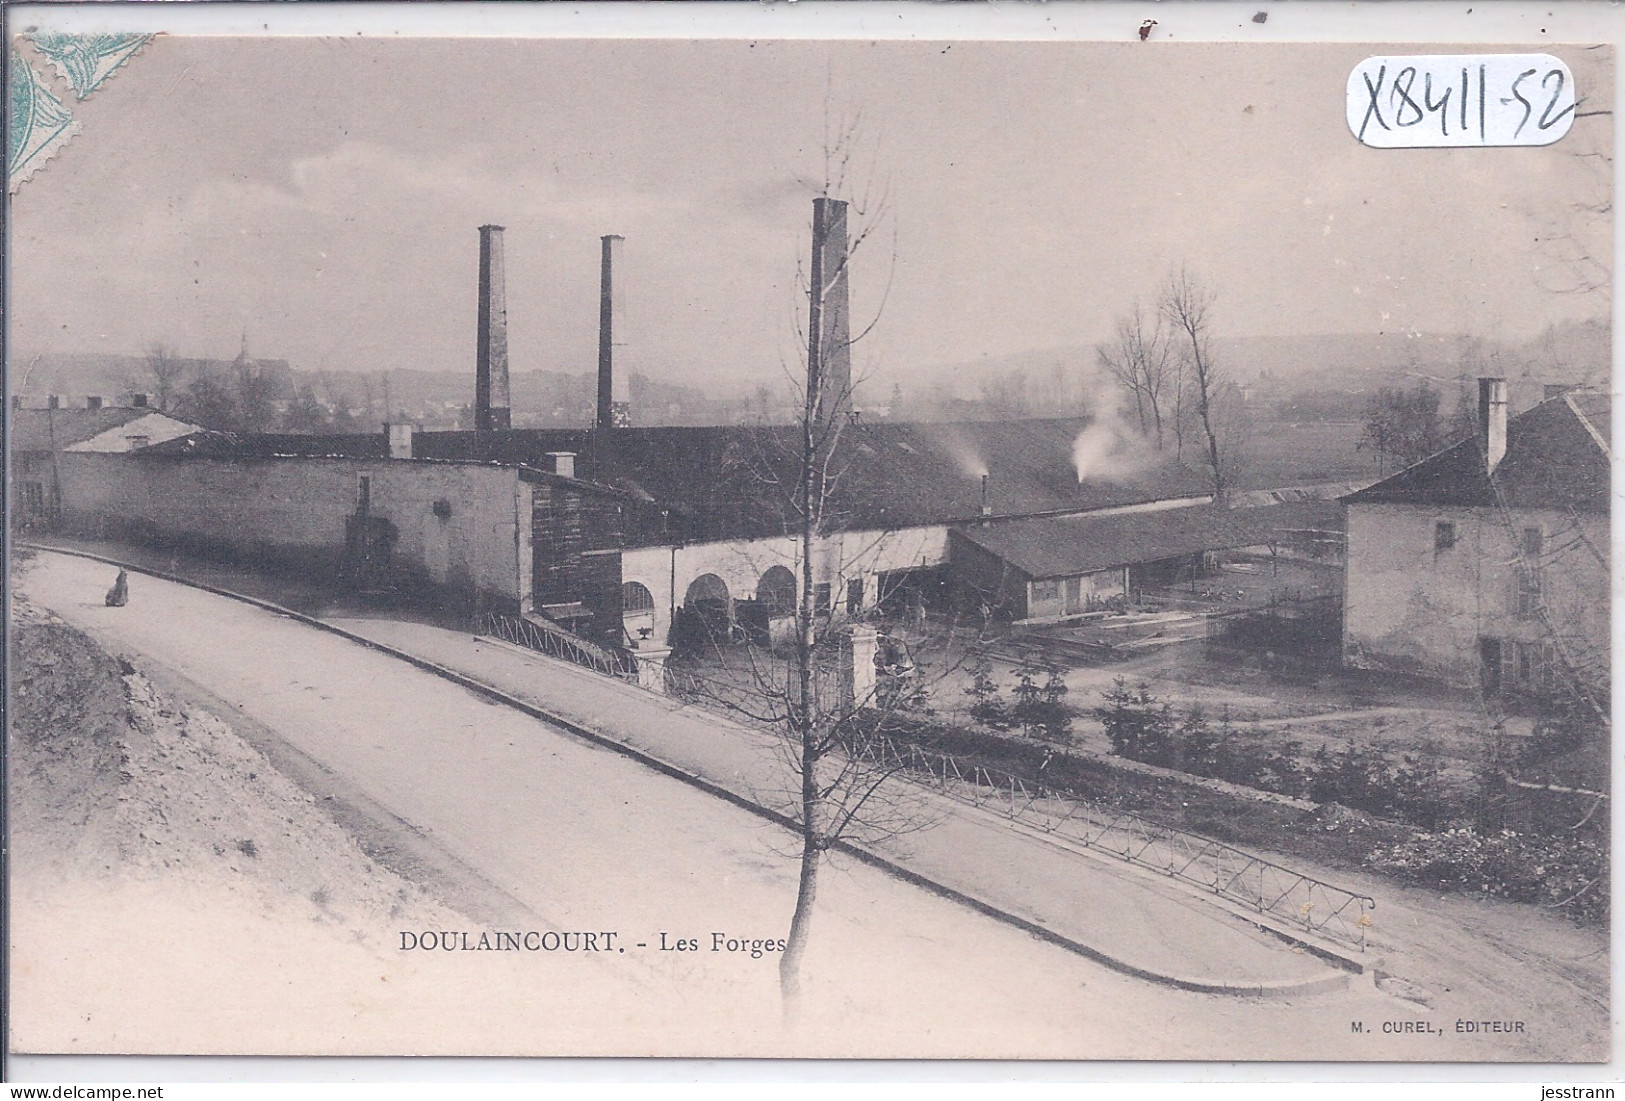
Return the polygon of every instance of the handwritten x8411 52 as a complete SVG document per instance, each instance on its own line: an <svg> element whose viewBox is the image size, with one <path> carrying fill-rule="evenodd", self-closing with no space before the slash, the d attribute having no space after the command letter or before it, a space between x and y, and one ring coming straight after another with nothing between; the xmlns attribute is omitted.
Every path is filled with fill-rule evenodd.
<svg viewBox="0 0 1625 1101"><path fill-rule="evenodd" d="M1381 56L1368 58L1351 71L1347 87L1347 116L1351 132L1364 144L1378 148L1537 145L1551 144L1566 135L1579 103L1572 74L1563 62L1546 54Z"/></svg>

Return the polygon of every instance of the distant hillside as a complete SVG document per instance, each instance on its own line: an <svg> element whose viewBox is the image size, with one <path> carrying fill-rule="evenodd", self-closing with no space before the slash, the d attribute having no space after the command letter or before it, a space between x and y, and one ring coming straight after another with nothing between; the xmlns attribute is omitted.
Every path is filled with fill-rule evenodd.
<svg viewBox="0 0 1625 1101"><path fill-rule="evenodd" d="M1489 342L1457 334L1360 333L1283 336L1216 336L1212 342L1216 361L1228 381L1245 391L1248 406L1277 408L1289 419L1344 420L1358 416L1368 396L1383 387L1413 387L1425 381L1445 394L1445 405L1452 408L1463 383L1484 374L1508 378L1514 407L1521 410L1539 400L1546 383L1599 385L1609 380L1612 360L1610 324L1601 320L1550 326L1540 337L1517 345ZM976 419L989 416L1038 416L1048 409L1087 410L1100 400L1104 381L1099 377L1096 348L1071 347L1039 350L918 369L903 378L896 401L907 418Z"/></svg>
<svg viewBox="0 0 1625 1101"><path fill-rule="evenodd" d="M1542 336L1520 344L1491 343L1456 334L1312 334L1297 336L1219 336L1213 341L1217 362L1252 410L1271 410L1282 420L1347 422L1358 418L1369 395L1384 387L1412 387L1424 381L1443 392L1449 410L1477 375L1494 374L1509 378L1513 407L1521 410L1539 400L1546 383L1603 384L1611 377L1611 329L1607 322L1595 321L1551 326ZM1100 377L1095 348L1065 347L1021 352L948 364L891 365L858 388L857 405L870 419L973 420L1097 414L1111 392ZM275 397L282 406L306 387L318 404L356 429L404 417L428 427L466 427L473 393L473 371L312 372L279 360L257 359L252 362L275 376ZM704 390L633 373L630 383L634 422L643 425L694 425L794 419L784 378L743 378L726 391ZM63 395L70 405L97 394L112 402L155 389L142 355L56 354L18 357L11 365L11 392L41 407L49 394ZM513 423L522 427L584 427L592 422L596 399L596 375L540 370L511 375ZM225 371L231 360L188 360Z"/></svg>

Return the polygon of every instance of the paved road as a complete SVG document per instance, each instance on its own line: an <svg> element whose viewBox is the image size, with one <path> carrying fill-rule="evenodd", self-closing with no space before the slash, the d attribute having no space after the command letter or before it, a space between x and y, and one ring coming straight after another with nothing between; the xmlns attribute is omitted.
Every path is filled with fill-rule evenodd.
<svg viewBox="0 0 1625 1101"><path fill-rule="evenodd" d="M881 851L912 871L1043 926L1136 971L1198 984L1252 987L1333 981L1341 974L1167 881L1038 839L991 813L931 797L921 809L932 827L881 846ZM683 704L520 649L428 625L381 619L328 618L323 621L476 678L578 725L632 746L765 806L788 810L794 801L776 736L741 726L709 710Z"/></svg>
<svg viewBox="0 0 1625 1101"><path fill-rule="evenodd" d="M532 909L553 928L618 930L625 945L723 931L748 937L781 935L794 893L790 836L754 815L375 651L251 606L144 576L132 576L129 607L104 608L108 566L48 553L20 572L18 589L109 646L188 677L358 786L366 795ZM844 862L825 875L809 963L820 1032L799 1038L825 1054L1393 1058L1441 1057L1438 1041L1350 1039L1351 1016L1414 1020L1416 1008L1365 988L1306 999L1254 1001L1185 993L1131 979L860 864ZM659 953L650 948L628 956L702 1018L730 1006L715 1051L787 1050L738 1023L777 1018L772 968L727 955ZM1245 936L1226 942L1231 921L1108 876L1076 894L1077 903L1159 939L1177 928L1184 942L1246 953L1255 942ZM568 689L584 718L671 727L698 741L708 735L698 721L676 725L671 704L596 697ZM1059 893L1091 880L1035 845L977 882L990 891L1041 877ZM492 679L541 675L527 654L497 655L447 634L444 646L466 645ZM759 766L756 756L735 761L741 780ZM962 838L977 826L958 823L941 835Z"/></svg>

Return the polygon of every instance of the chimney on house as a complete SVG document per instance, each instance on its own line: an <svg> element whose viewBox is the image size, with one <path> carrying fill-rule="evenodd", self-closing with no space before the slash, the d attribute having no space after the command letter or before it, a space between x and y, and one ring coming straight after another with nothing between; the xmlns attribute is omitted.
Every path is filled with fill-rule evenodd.
<svg viewBox="0 0 1625 1101"><path fill-rule="evenodd" d="M385 429L390 460L408 460L413 458L413 445L414 427L409 423L400 424L394 423L385 423Z"/></svg>
<svg viewBox="0 0 1625 1101"><path fill-rule="evenodd" d="M989 523L992 516L992 508L989 498L989 474L984 472L981 477L981 500L980 511L981 523L984 527Z"/></svg>
<svg viewBox="0 0 1625 1101"><path fill-rule="evenodd" d="M1486 377L1478 379L1479 387L1478 420L1477 428L1479 448L1485 462L1487 473L1493 473L1505 454L1507 445L1507 420L1508 408L1507 385L1505 378Z"/></svg>
<svg viewBox="0 0 1625 1101"><path fill-rule="evenodd" d="M510 428L510 401L502 226L484 225L479 228L480 240L475 412L475 431Z"/></svg>
<svg viewBox="0 0 1625 1101"><path fill-rule="evenodd" d="M814 200L812 250L810 275L809 352L809 371L818 371L817 417L820 423L830 424L851 408L851 367L848 274L847 202L820 196Z"/></svg>
<svg viewBox="0 0 1625 1101"><path fill-rule="evenodd" d="M624 237L612 234L602 236L599 351L596 426L602 429L631 427L628 372L626 363L616 364L616 349L626 347L626 325L624 291L615 287L614 272L624 244Z"/></svg>
<svg viewBox="0 0 1625 1101"><path fill-rule="evenodd" d="M564 451L546 453L552 468L552 472L559 476L575 478L575 453Z"/></svg>

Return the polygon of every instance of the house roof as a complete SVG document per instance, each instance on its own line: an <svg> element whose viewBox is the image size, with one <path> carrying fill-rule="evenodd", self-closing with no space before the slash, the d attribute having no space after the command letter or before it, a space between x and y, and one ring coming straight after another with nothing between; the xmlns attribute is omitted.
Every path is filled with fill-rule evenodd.
<svg viewBox="0 0 1625 1101"><path fill-rule="evenodd" d="M638 504L636 496L618 488L581 480L520 463L497 463L471 459L435 459L416 457L410 460L390 460L387 446L378 435L306 436L242 435L203 429L141 449L140 458L157 460L220 459L239 461L296 461L302 459L319 459L370 462L381 461L406 461L429 465L470 466L498 466L515 470L521 481L570 485L588 493Z"/></svg>
<svg viewBox="0 0 1625 1101"><path fill-rule="evenodd" d="M1494 506L1497 489L1510 507L1568 508L1580 512L1607 513L1609 506L1611 417L1608 393L1569 393L1547 400L1508 421L1506 452L1490 481L1476 436L1462 441L1342 500L1351 505L1384 503L1470 507Z"/></svg>
<svg viewBox="0 0 1625 1101"><path fill-rule="evenodd" d="M826 516L827 527L851 530L883 529L962 521L979 515L984 470L990 474L988 502L995 516L1081 511L1180 497L1205 497L1210 491L1206 477L1172 461L1156 462L1122 478L1079 480L1072 459L1072 443L1088 421L1073 419L922 424L862 422L844 427L831 465L832 485ZM517 430L489 433L481 446L473 433L419 433L413 444L416 456L472 457L478 445L488 459L543 465L546 451L575 451L580 476L625 490L672 514L675 528L694 540L776 535L796 529L795 477L799 464L799 428L782 426L629 428L598 433L585 430Z"/></svg>
<svg viewBox="0 0 1625 1101"><path fill-rule="evenodd" d="M10 446L16 452L47 452L82 442L156 411L149 408L103 408L99 409L15 409L11 411L10 432Z"/></svg>
<svg viewBox="0 0 1625 1101"><path fill-rule="evenodd" d="M1230 509L1209 505L1190 506L1108 515L1070 515L1008 521L953 529L953 534L993 554L1031 579L1070 577L1100 570L1203 552L1260 545L1276 540L1289 530L1342 530L1341 506L1335 501L1301 501L1256 508Z"/></svg>

